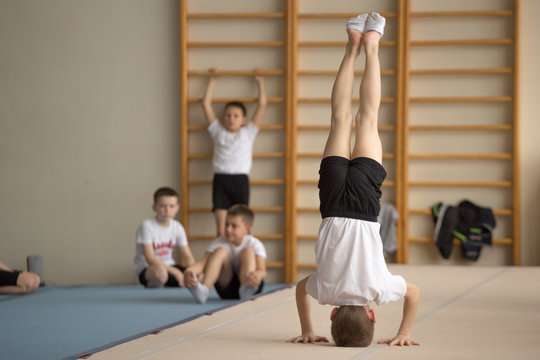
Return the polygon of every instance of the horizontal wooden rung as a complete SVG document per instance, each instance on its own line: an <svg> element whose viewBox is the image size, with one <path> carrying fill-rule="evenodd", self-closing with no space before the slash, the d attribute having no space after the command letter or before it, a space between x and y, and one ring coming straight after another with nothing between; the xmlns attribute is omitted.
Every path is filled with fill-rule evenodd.
<svg viewBox="0 0 540 360"><path fill-rule="evenodd" d="M258 42L188 42L187 45L189 47L246 47L283 47L286 43L283 41L262 41Z"/></svg>
<svg viewBox="0 0 540 360"><path fill-rule="evenodd" d="M330 125L298 125L297 128L299 130L314 130L329 131L330 129ZM396 127L393 125L379 125L378 128L379 131L395 131ZM355 127L353 124L352 128L354 129Z"/></svg>
<svg viewBox="0 0 540 360"><path fill-rule="evenodd" d="M513 182L507 181L410 181L405 185L416 187L422 186L429 187L511 187Z"/></svg>
<svg viewBox="0 0 540 360"><path fill-rule="evenodd" d="M459 40L423 40L411 41L408 43L412 46L451 46L464 45L468 46L473 45L511 45L514 43L513 39L463 39Z"/></svg>
<svg viewBox="0 0 540 360"><path fill-rule="evenodd" d="M307 76L335 76L337 75L337 71L335 70L298 70L298 75ZM396 70L390 69L392 70L381 70L381 75L384 76L392 76L396 74ZM364 72L363 70L355 70L354 74L357 76L362 76Z"/></svg>
<svg viewBox="0 0 540 360"><path fill-rule="evenodd" d="M265 19L284 18L285 14L281 12L271 12L267 13L188 13L187 16L188 19Z"/></svg>
<svg viewBox="0 0 540 360"><path fill-rule="evenodd" d="M483 10L481 11L443 11L421 12L412 12L409 14L413 17L479 17L488 16L486 17L495 16L513 16L515 11L509 10Z"/></svg>
<svg viewBox="0 0 540 360"><path fill-rule="evenodd" d="M265 206L259 207L251 206L250 208L255 212L283 212L285 207L281 206L269 206L263 207ZM188 208L188 213L211 213L213 209L209 208Z"/></svg>
<svg viewBox="0 0 540 360"><path fill-rule="evenodd" d="M318 236L317 234L299 234L295 237L299 240L307 240L311 241L313 240L317 240Z"/></svg>
<svg viewBox="0 0 540 360"><path fill-rule="evenodd" d="M253 158L282 158L284 157L284 153L280 152L274 152L272 153L253 153ZM212 158L213 154L213 153L209 152L207 153L191 153L187 155L188 159Z"/></svg>
<svg viewBox="0 0 540 360"><path fill-rule="evenodd" d="M300 103L328 103L332 102L330 97L326 98L327 97L323 98L299 98L296 100ZM395 102L395 98L382 98L380 103L393 103ZM353 98L351 103L359 103L359 99L357 98Z"/></svg>
<svg viewBox="0 0 540 360"><path fill-rule="evenodd" d="M461 102L465 103L470 102L513 102L513 96L485 96L483 97L415 97L409 98L409 102L414 103L452 103Z"/></svg>
<svg viewBox="0 0 540 360"><path fill-rule="evenodd" d="M512 159L512 154L508 153L479 154L435 154L409 154L407 157L411 159L436 159L434 160L443 159L492 159L496 160L507 159Z"/></svg>
<svg viewBox="0 0 540 360"><path fill-rule="evenodd" d="M302 41L298 42L298 47L345 47L347 44L347 42L341 41ZM396 46L398 42L394 41L380 41L380 45L381 47L385 47Z"/></svg>
<svg viewBox="0 0 540 360"><path fill-rule="evenodd" d="M300 179L296 181L297 186L298 185L316 185L318 184L318 180L314 179L310 180L304 179ZM395 186L395 181L391 180L385 180L382 185L384 187L390 187Z"/></svg>
<svg viewBox="0 0 540 360"><path fill-rule="evenodd" d="M297 153L297 157L300 158L319 158L321 159L323 154L321 153ZM383 159L391 159L395 158L395 154L393 153L383 153Z"/></svg>
<svg viewBox="0 0 540 360"><path fill-rule="evenodd" d="M215 74L211 74L206 70L189 70L187 75L194 76L211 76L209 75L216 76L253 76L257 74L252 70L216 70ZM280 76L284 75L285 71L283 70L266 70L262 69L257 72L258 75L269 76Z"/></svg>
<svg viewBox="0 0 540 360"><path fill-rule="evenodd" d="M431 244L435 245L434 239L430 237L410 237L407 239L409 243L420 243ZM514 241L510 238L495 238L493 239L492 240L492 244L495 245L512 245ZM454 245L459 245L461 244L461 240L454 238Z"/></svg>
<svg viewBox="0 0 540 360"><path fill-rule="evenodd" d="M270 269L280 268L284 268L284 262L276 261L268 261L270 262L266 262L266 267Z"/></svg>
<svg viewBox="0 0 540 360"><path fill-rule="evenodd" d="M214 103L226 103L234 101L237 101L245 103L257 103L259 99L255 98L215 98L211 100ZM281 97L270 97L266 99L268 103L281 103L285 100ZM188 98L187 101L189 103L200 103L202 100L202 98Z"/></svg>
<svg viewBox="0 0 540 360"><path fill-rule="evenodd" d="M411 125L407 127L409 130L418 131L479 131L511 131L514 127L511 125Z"/></svg>
<svg viewBox="0 0 540 360"><path fill-rule="evenodd" d="M284 179L250 179L249 181L250 185L256 185L254 186L263 185L282 185L286 182L285 181ZM189 180L188 182L188 186L206 185L210 185L212 184L212 180L208 179L210 180Z"/></svg>
<svg viewBox="0 0 540 360"><path fill-rule="evenodd" d="M298 16L299 19L347 19L358 16L358 13L299 13ZM398 13L394 12L380 12L381 16L388 18L396 18Z"/></svg>
<svg viewBox="0 0 540 360"><path fill-rule="evenodd" d="M297 263L297 268L300 269L316 269L316 264L314 263Z"/></svg>
<svg viewBox="0 0 540 360"><path fill-rule="evenodd" d="M482 74L513 74L513 68L486 68L484 69L429 69L421 70L417 69L408 71L410 75L459 75Z"/></svg>
<svg viewBox="0 0 540 360"><path fill-rule="evenodd" d="M407 214L427 215L431 216L431 209L407 209ZM513 213L511 209L493 209L493 214L497 216L512 216L512 212Z"/></svg>
<svg viewBox="0 0 540 360"><path fill-rule="evenodd" d="M282 124L270 124L266 125L260 125L259 128L261 130L275 130L279 131L280 130L284 130L285 126ZM208 127L208 125L188 125L187 130L190 131L207 131Z"/></svg>

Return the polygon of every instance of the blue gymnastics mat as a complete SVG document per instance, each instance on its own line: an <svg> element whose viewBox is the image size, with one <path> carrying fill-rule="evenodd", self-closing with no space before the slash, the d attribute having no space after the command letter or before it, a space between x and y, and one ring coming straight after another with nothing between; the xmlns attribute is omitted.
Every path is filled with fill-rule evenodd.
<svg viewBox="0 0 540 360"><path fill-rule="evenodd" d="M146 289L139 285L126 286L79 286L65 287L51 286L40 288L28 295L0 295L0 360L74 359L129 341L156 331L171 327L207 314L238 304L240 300L221 300L213 289L206 304L197 304L187 289L170 288L156 289ZM282 284L266 284L263 294L272 292L287 286Z"/></svg>

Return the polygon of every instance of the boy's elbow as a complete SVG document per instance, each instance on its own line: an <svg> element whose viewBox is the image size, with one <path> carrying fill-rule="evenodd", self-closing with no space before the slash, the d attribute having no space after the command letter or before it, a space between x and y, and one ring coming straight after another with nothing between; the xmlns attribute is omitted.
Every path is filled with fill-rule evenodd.
<svg viewBox="0 0 540 360"><path fill-rule="evenodd" d="M420 291L418 287L414 284L407 282L407 290L406 297L409 298L414 298L418 299L420 295Z"/></svg>

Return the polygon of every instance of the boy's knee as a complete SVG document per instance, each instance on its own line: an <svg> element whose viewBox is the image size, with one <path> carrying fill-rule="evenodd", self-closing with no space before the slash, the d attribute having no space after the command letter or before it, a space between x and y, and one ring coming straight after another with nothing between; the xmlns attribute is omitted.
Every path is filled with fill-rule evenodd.
<svg viewBox="0 0 540 360"><path fill-rule="evenodd" d="M374 126L376 129L378 122L378 111L371 109L361 109L363 110L359 111L355 117L355 125L358 126L365 127Z"/></svg>
<svg viewBox="0 0 540 360"><path fill-rule="evenodd" d="M229 253L228 250L223 247L220 247L214 251L211 255L211 259L218 260L216 259L224 260L222 259L226 259L229 257Z"/></svg>
<svg viewBox="0 0 540 360"><path fill-rule="evenodd" d="M147 269L146 273L146 277L148 282L148 287L162 287L168 280L168 273L167 269L163 266L152 266Z"/></svg>
<svg viewBox="0 0 540 360"><path fill-rule="evenodd" d="M331 120L332 124L338 125L342 124L346 125L350 125L351 122L353 117L349 109L345 110L333 109L332 111Z"/></svg>
<svg viewBox="0 0 540 360"><path fill-rule="evenodd" d="M240 252L242 253L240 253L242 257L249 256L255 256L255 251L250 247L246 247L245 249Z"/></svg>

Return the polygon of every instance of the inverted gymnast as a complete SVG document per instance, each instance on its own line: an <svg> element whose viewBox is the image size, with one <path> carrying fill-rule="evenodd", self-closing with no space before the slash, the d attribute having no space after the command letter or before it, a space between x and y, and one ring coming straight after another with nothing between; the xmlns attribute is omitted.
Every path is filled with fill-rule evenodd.
<svg viewBox="0 0 540 360"><path fill-rule="evenodd" d="M405 298L401 325L395 337L379 339L378 343L398 346L419 345L410 336L419 301L419 289L399 275L391 275L385 263L377 218L380 209L381 185L387 174L382 165L382 147L378 132L378 111L381 99L381 83L378 53L380 39L384 31L385 19L376 12L350 19L347 25L348 43L333 87L331 99L331 126L319 172L319 185L320 208L322 219L316 245L317 272L305 278L296 285L296 300L302 334L287 341L295 343L329 342L328 338L315 335L310 317L310 295L321 303L335 306L330 315L332 336L337 346L369 346L373 338L375 314L369 305L372 301L379 305ZM354 81L354 65L363 45L365 55L365 70L361 81L359 109L355 116L355 141L352 153L350 146L353 116L351 103Z"/></svg>

